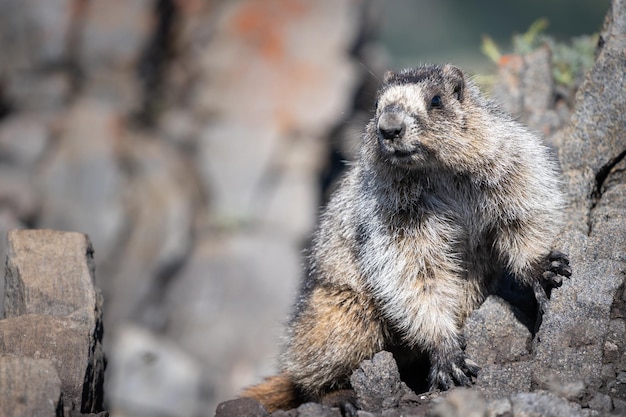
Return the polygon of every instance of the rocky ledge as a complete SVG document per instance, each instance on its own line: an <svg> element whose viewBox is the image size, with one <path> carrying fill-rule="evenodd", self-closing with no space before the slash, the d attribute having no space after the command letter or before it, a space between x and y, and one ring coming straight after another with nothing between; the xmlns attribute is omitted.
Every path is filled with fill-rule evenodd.
<svg viewBox="0 0 626 417"><path fill-rule="evenodd" d="M102 412L105 359L102 350L102 297L94 285L93 247L85 234L45 230L15 230L8 233L8 252L5 279L4 317L0 322L0 416L36 416L77 417Z"/></svg>

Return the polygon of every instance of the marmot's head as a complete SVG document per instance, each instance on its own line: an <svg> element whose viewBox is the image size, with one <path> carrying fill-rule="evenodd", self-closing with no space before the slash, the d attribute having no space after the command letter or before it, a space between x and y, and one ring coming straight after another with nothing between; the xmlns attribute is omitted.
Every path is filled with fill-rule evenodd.
<svg viewBox="0 0 626 417"><path fill-rule="evenodd" d="M481 146L468 139L467 129L468 105L468 87L474 89L473 85L468 85L462 70L451 65L437 66L431 65L395 72L386 73L377 97L376 112L367 129L366 142L367 157L374 157L376 161L395 166L409 168L424 168L445 166L454 169L454 165L459 158L476 157L476 146Z"/></svg>

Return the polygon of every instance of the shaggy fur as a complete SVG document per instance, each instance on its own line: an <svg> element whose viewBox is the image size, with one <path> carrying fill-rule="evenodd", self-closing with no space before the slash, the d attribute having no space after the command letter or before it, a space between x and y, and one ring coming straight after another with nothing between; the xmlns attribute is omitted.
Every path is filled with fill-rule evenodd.
<svg viewBox="0 0 626 417"><path fill-rule="evenodd" d="M481 304L503 271L511 274L521 283L537 287L549 257L551 243L561 226L563 199L556 164L540 139L484 98L474 84L455 66L427 66L387 74L378 95L375 115L365 130L359 161L352 166L323 212L309 259L309 269L290 322L280 364L281 374L243 393L261 400L270 411L303 399L315 399L331 391L349 386L349 377L358 364L381 349L402 350L415 355L426 354L431 366L429 377L430 389L447 389L454 385L469 385L479 368L464 355L460 330L466 316ZM283 382L279 390L276 381Z"/></svg>

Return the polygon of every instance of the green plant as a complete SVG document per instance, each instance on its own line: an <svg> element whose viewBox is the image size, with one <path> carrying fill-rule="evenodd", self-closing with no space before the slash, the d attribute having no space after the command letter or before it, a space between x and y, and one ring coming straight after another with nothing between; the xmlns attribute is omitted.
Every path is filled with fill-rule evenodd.
<svg viewBox="0 0 626 417"><path fill-rule="evenodd" d="M553 76L557 84L567 87L573 86L582 75L593 65L595 50L598 38L598 34L586 35L573 38L568 42L560 42L545 33L549 23L547 19L541 18L532 23L525 33L512 35L512 53L522 55L531 53L538 48L547 45L551 51L552 59ZM500 48L492 38L486 35L482 39L481 51L494 63L499 63L503 55Z"/></svg>

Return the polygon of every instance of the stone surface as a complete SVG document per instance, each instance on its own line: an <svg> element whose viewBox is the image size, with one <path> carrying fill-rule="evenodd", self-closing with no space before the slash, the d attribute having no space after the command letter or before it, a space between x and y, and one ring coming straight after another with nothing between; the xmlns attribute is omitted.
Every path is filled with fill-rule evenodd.
<svg viewBox="0 0 626 417"><path fill-rule="evenodd" d="M165 333L206 364L206 382L216 394L216 398L230 398L242 387L255 383L274 372L274 361L281 334L281 324L286 319L295 293L297 277L301 274L298 251L279 237L269 238L260 231L245 233L225 233L209 238L198 239L193 253L166 295L166 304L171 315Z"/></svg>
<svg viewBox="0 0 626 417"><path fill-rule="evenodd" d="M38 227L87 233L98 249L99 259L112 261L126 220L126 214L122 203L125 183L116 155L118 143L122 140L120 126L120 116L111 105L91 99L76 102L60 122L59 133L54 151L47 157L38 178L38 186L42 201L42 212L37 223Z"/></svg>
<svg viewBox="0 0 626 417"><path fill-rule="evenodd" d="M54 365L61 381L63 405L68 407L84 411L88 411L94 408L102 407L102 374L96 375L90 374L94 366L94 359L102 361L102 357L94 358L91 352L94 348L94 329L88 327L82 323L73 319L40 315L28 314L0 320L0 353L7 355L17 355L37 359L49 359ZM89 390L98 390L87 395ZM89 386L85 387L86 382Z"/></svg>
<svg viewBox="0 0 626 417"><path fill-rule="evenodd" d="M350 379L350 382L357 395L357 404L359 408L366 411L379 412L385 409L392 408L396 408L399 404L403 396L410 391L402 381L395 361L391 353L383 351L375 354L371 360L366 360L362 362L357 370L355 370Z"/></svg>
<svg viewBox="0 0 626 417"><path fill-rule="evenodd" d="M464 330L466 334L466 354L481 366L493 364L505 364L527 360L530 354L532 337L528 327L534 325L521 311L509 304L500 297L492 295L488 297L481 307L470 315L466 321ZM521 317L526 323L521 322L517 317Z"/></svg>
<svg viewBox="0 0 626 417"><path fill-rule="evenodd" d="M305 403L297 408L297 417L341 417L342 414L338 408L330 408L326 406L316 403Z"/></svg>
<svg viewBox="0 0 626 417"><path fill-rule="evenodd" d="M610 354L604 357L612 348L604 343L611 324L611 315L624 283L626 242L623 232L626 204L623 192L624 177L621 169L626 147L624 124L620 115L626 111L626 98L613 89L620 89L626 76L623 63L626 58L626 8L622 2L614 1L601 34L603 41L594 66L587 76L577 95L576 109L559 154L568 186L571 204L568 210L568 225L561 239L569 252L574 273L553 296L538 336L541 342L537 346L536 361L532 379L542 387L543 379L551 374L557 375L562 383L582 381L588 391L594 392L603 386L613 386L621 367L610 359L620 355ZM612 394L621 400L623 395L616 390Z"/></svg>
<svg viewBox="0 0 626 417"><path fill-rule="evenodd" d="M153 334L139 327L128 325L117 330L114 336L114 344L111 350L110 374L107 384L107 390L113 415L132 415L138 417L158 416L169 417L186 417L199 414L200 370L197 362L168 339Z"/></svg>
<svg viewBox="0 0 626 417"><path fill-rule="evenodd" d="M479 391L461 388L453 390L444 398L439 401L435 401L433 406L429 415L440 417L487 417L487 404L485 399Z"/></svg>
<svg viewBox="0 0 626 417"><path fill-rule="evenodd" d="M0 56L0 79L5 79L3 91L13 103L17 104L22 108L41 109L55 108L64 102L69 95L70 89L69 76L58 69L67 57L67 41L70 35L72 24L72 0L53 0L48 2L4 0L0 4L0 41L3 46Z"/></svg>
<svg viewBox="0 0 626 417"><path fill-rule="evenodd" d="M569 97L558 97L552 72L551 50L545 45L526 55L508 55L502 58L499 64L496 83L493 93L493 98L502 105L505 110L519 118L531 129L540 133L551 142L549 137L567 124L571 111L567 103Z"/></svg>
<svg viewBox="0 0 626 417"><path fill-rule="evenodd" d="M52 417L63 417L63 404L61 400L61 382L54 365L50 360L21 357L4 356L0 355L0 403L0 416L29 416Z"/></svg>
<svg viewBox="0 0 626 417"><path fill-rule="evenodd" d="M218 118L211 119L200 136L198 158L204 184L216 198L211 204L217 216L248 221L263 217L267 204L262 199L273 194L272 173L284 171L284 158L291 146L312 138L316 142L336 124L337 116L346 110L355 82L355 68L346 52L357 33L358 11L349 1L319 1L314 4L296 0L272 0L262 5L254 1L226 2L215 24L213 37L199 63L205 76L199 80L194 107L204 115L219 114ZM319 164L321 155L309 154L309 166L301 166L297 171L306 173L311 165ZM254 138L254 146L249 146L250 138ZM313 225L314 217L307 219Z"/></svg>
<svg viewBox="0 0 626 417"><path fill-rule="evenodd" d="M582 416L580 405L572 403L547 393L522 393L516 394L511 397L512 409L513 417L541 416L550 417L577 417Z"/></svg>
<svg viewBox="0 0 626 417"><path fill-rule="evenodd" d="M87 236L79 233L61 232L49 230L13 230L7 235L8 251L5 284L5 319L0 321L0 353L50 359L57 369L63 388L63 404L71 409L87 412L101 410L103 400L104 358L102 350L102 298L94 286L94 272L93 249Z"/></svg>
<svg viewBox="0 0 626 417"><path fill-rule="evenodd" d="M203 200L202 190L191 168L167 145L153 137L129 132L125 136L119 148L125 171L125 194L122 202L126 212L127 222L133 226L123 237L124 254L114 266L111 276L104 286L110 298L105 315L106 323L117 323L131 319L150 328L162 328L167 319L162 307L173 275L177 273L190 254L194 244L194 229Z"/></svg>
<svg viewBox="0 0 626 417"><path fill-rule="evenodd" d="M95 316L98 293L94 287L93 249L87 236L79 233L65 233L49 230L14 230L7 233L8 253L5 281L6 290L5 309L5 317L15 317L26 314L36 314L70 318L94 328L99 317Z"/></svg>
<svg viewBox="0 0 626 417"><path fill-rule="evenodd" d="M240 399L229 400L219 404L216 410L215 417L237 417L241 416L260 417L267 417L269 414L258 401L250 398L242 398Z"/></svg>

